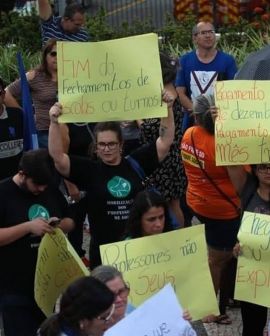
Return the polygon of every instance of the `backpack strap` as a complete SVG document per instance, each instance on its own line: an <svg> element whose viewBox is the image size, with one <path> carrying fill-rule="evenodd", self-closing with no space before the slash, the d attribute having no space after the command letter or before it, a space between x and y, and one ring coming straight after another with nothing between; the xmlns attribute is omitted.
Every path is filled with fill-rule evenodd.
<svg viewBox="0 0 270 336"><path fill-rule="evenodd" d="M143 169L140 164L139 164L137 160L136 160L131 156L129 155L125 157L128 161L131 166L135 171L142 181L143 183L146 178L146 175Z"/></svg>

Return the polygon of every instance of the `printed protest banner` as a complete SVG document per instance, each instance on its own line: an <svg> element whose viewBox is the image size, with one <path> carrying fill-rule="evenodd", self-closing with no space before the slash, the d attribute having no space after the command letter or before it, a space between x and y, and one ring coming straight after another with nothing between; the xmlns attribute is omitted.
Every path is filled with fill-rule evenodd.
<svg viewBox="0 0 270 336"><path fill-rule="evenodd" d="M45 234L39 247L35 276L35 286L34 290L36 302L45 315L48 316L53 313L53 311L56 301L59 296L67 287L71 283L78 278L89 274L89 272L63 233L61 229L55 229L54 234Z"/></svg>
<svg viewBox="0 0 270 336"><path fill-rule="evenodd" d="M158 45L158 36L152 33L125 38L100 42L57 42L58 84L58 94L59 100L63 106L63 114L59 121L64 122L75 122L121 120L133 120L156 117L163 117L167 115L166 103L162 105L161 92L163 88Z"/></svg>
<svg viewBox="0 0 270 336"><path fill-rule="evenodd" d="M256 213L244 212L242 221L238 236L240 243L242 252L238 259L237 273L236 277L235 296L236 299L258 304L263 306L270 307L270 298L269 294L270 284L270 216Z"/></svg>
<svg viewBox="0 0 270 336"><path fill-rule="evenodd" d="M105 332L105 336L114 336L123 335L136 336L140 335L149 336L153 336L157 335L162 336L196 336L196 332L192 328L189 322L188 322L182 318L183 310L177 299L172 286L168 284L156 294L151 297L138 308L114 326Z"/></svg>
<svg viewBox="0 0 270 336"><path fill-rule="evenodd" d="M161 234L104 245L100 247L102 260L103 264L108 264L113 266L123 273L125 279L130 285L131 289L129 298L132 305L137 306L159 290L167 283L171 283L183 307L189 310L194 320L201 318L209 314L218 314L217 302L208 265L206 245L204 233L204 225L197 225L190 228L183 229Z"/></svg>
<svg viewBox="0 0 270 336"><path fill-rule="evenodd" d="M269 81L236 80L231 81L226 81L216 82L215 96L216 104L219 109L219 114L215 126L216 154L216 161L217 165L254 164L268 162L270 161L270 100Z"/></svg>

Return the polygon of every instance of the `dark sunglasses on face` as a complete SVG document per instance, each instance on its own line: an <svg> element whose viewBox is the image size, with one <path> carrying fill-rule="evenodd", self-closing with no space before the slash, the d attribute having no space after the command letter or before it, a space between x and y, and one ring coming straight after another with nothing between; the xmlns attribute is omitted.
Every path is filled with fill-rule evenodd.
<svg viewBox="0 0 270 336"><path fill-rule="evenodd" d="M53 57L56 57L57 56L57 52L56 51L53 51L49 52L49 55Z"/></svg>

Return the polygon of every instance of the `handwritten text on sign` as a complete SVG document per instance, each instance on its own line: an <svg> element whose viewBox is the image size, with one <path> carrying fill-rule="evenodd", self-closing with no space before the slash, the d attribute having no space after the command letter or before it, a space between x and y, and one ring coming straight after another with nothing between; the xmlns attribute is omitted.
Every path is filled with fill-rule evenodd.
<svg viewBox="0 0 270 336"><path fill-rule="evenodd" d="M208 266L206 246L204 234L204 225L198 225L193 227L143 238L135 239L101 246L102 263L115 266L119 271L123 272L125 279L131 285L130 299L131 303L136 306L140 304L163 287L166 283L171 283L174 288L179 299L185 308L188 308L194 320L212 313L218 313L218 309L215 295Z"/></svg>
<svg viewBox="0 0 270 336"><path fill-rule="evenodd" d="M255 213L245 212L242 221L238 236L242 249L242 255L238 257L238 266L236 279L235 298L241 300L250 302L265 306L270 307L270 298L269 294L270 286L270 216Z"/></svg>
<svg viewBox="0 0 270 336"><path fill-rule="evenodd" d="M217 106L220 110L215 127L216 151L216 161L217 165L252 164L261 163L270 161L270 94L268 81L259 81L236 80L232 81L222 81L216 83L215 97Z"/></svg>
<svg viewBox="0 0 270 336"><path fill-rule="evenodd" d="M65 42L57 42L58 84L58 95L65 111L61 118L61 122L124 120L133 120L145 118L166 116L167 110L161 99L162 80L158 46L158 39L156 34L147 34L137 36L102 42L81 43Z"/></svg>
<svg viewBox="0 0 270 336"><path fill-rule="evenodd" d="M55 229L55 234L46 234L43 238L40 245L38 253L38 257L35 276L35 299L38 305L47 317L48 316L53 313L54 306L59 295L65 290L68 285L76 279L85 275L89 275L89 272L80 259L62 231L59 229Z"/></svg>
<svg viewBox="0 0 270 336"><path fill-rule="evenodd" d="M178 301L171 285L168 284L161 290L150 298L125 318L111 328L106 331L105 336L116 336L120 335L139 336L137 335L146 336L196 336L196 333L188 322L182 318L183 311Z"/></svg>

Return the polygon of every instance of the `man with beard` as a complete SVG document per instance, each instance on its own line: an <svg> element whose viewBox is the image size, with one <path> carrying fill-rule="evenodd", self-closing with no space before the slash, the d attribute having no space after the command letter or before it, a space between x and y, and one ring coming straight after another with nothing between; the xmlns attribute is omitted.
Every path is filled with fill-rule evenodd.
<svg viewBox="0 0 270 336"><path fill-rule="evenodd" d="M61 219L59 226L65 231L69 231L73 225L72 219L65 217L67 212L67 203L58 189L52 184L55 172L53 162L45 148L24 153L20 161L17 175L0 182L0 267L1 271L0 282L0 306L2 314L5 336L35 336L40 323L46 318L36 304L34 298L34 279L38 248L43 234L53 232L52 222Z"/></svg>

